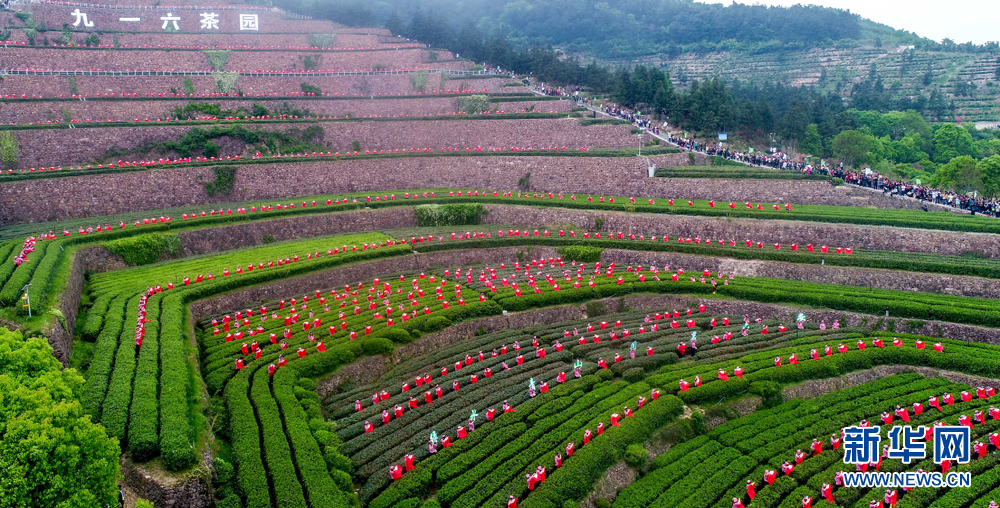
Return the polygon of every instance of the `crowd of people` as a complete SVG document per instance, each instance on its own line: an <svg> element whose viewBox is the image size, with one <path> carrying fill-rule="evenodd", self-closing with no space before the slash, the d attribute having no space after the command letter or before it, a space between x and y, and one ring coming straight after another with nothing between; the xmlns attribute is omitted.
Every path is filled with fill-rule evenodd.
<svg viewBox="0 0 1000 508"><path fill-rule="evenodd" d="M845 183L880 190L886 195L909 197L929 203L966 210L974 214L980 214L995 217L1000 217L1000 200L985 198L981 196L973 197L964 194L936 189L922 185L918 185L896 180L868 169L858 172L846 170L841 165L831 171L831 176L844 179Z"/></svg>
<svg viewBox="0 0 1000 508"><path fill-rule="evenodd" d="M682 138L668 132L665 137L666 141L687 150L720 157L752 166L795 171L806 174L818 174L842 179L846 184L880 190L886 195L913 198L924 202L968 211L973 214L979 214L1000 218L1000 200L935 189L925 185L913 184L882 175L868 168L858 171L852 171L844 168L842 163L834 167L815 166L794 160L785 153L775 150L768 152L738 152L722 145L700 143L691 138ZM648 129L659 136L659 129L651 126L651 121L640 112L612 105L604 105L601 110L609 115L630 121L636 127Z"/></svg>

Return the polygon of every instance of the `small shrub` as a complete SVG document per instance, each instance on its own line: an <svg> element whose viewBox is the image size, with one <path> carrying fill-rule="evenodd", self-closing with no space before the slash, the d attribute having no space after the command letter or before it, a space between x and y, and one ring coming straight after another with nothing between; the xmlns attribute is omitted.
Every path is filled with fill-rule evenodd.
<svg viewBox="0 0 1000 508"><path fill-rule="evenodd" d="M637 367L625 370L622 374L623 379L629 383L633 383L641 381L645 377L643 369Z"/></svg>
<svg viewBox="0 0 1000 508"><path fill-rule="evenodd" d="M481 223L484 210L482 203L465 203L461 204L436 205L419 205L415 207L414 211L418 225L424 227L468 225L477 225Z"/></svg>
<svg viewBox="0 0 1000 508"><path fill-rule="evenodd" d="M595 247L583 246L567 246L563 247L558 247L556 250L565 261L574 261L590 263L600 261L600 259L603 249Z"/></svg>
<svg viewBox="0 0 1000 508"><path fill-rule="evenodd" d="M472 95L470 96L461 97L458 102L458 111L470 114L477 114L487 112L490 110L491 105L488 97L484 95Z"/></svg>
<svg viewBox="0 0 1000 508"><path fill-rule="evenodd" d="M228 62L230 58L230 50L202 50L206 57L211 68L216 71L221 71Z"/></svg>
<svg viewBox="0 0 1000 508"><path fill-rule="evenodd" d="M836 187L844 185L844 180L841 178L836 177L831 180L831 184Z"/></svg>
<svg viewBox="0 0 1000 508"><path fill-rule="evenodd" d="M227 195L231 194L233 184L237 170L237 167L223 167L217 166L212 168L215 176L215 180L204 185L209 196L222 195ZM209 145L218 147L213 142L209 141L205 143L205 148L206 156L209 149Z"/></svg>
<svg viewBox="0 0 1000 508"><path fill-rule="evenodd" d="M235 470L233 465L218 457L214 457L213 461L216 472L216 485L222 485L230 482L234 476Z"/></svg>
<svg viewBox="0 0 1000 508"><path fill-rule="evenodd" d="M362 340L361 347L363 354L367 356L378 355L383 355L391 353L394 349L394 344L390 339L384 338L372 338Z"/></svg>
<svg viewBox="0 0 1000 508"><path fill-rule="evenodd" d="M215 81L217 91L223 93L233 93L236 89L236 85L238 81L239 74L235 72L216 72L212 74Z"/></svg>
<svg viewBox="0 0 1000 508"><path fill-rule="evenodd" d="M321 89L317 86L305 82L301 82L300 87L302 92L308 94L314 94L318 96L322 95Z"/></svg>
<svg viewBox="0 0 1000 508"><path fill-rule="evenodd" d="M332 448L327 448L324 458L330 470L339 470L348 473L352 472L352 463L350 459Z"/></svg>
<svg viewBox="0 0 1000 508"><path fill-rule="evenodd" d="M635 468L645 465L648 459L648 451L640 444L630 444L626 449L623 458L628 465ZM600 502L605 500L598 500L598 507Z"/></svg>
<svg viewBox="0 0 1000 508"><path fill-rule="evenodd" d="M428 71L424 70L420 70L411 75L411 83L415 91L419 93L422 93L426 91L426 84L428 76Z"/></svg>
<svg viewBox="0 0 1000 508"><path fill-rule="evenodd" d="M308 34L307 36L309 45L312 47L321 47L319 48L328 47L332 47L335 38L335 34Z"/></svg>
<svg viewBox="0 0 1000 508"><path fill-rule="evenodd" d="M757 381L752 383L749 388L750 393L761 397L763 407L768 408L775 407L779 405L783 402L783 398L780 385L776 382L772 381Z"/></svg>
<svg viewBox="0 0 1000 508"><path fill-rule="evenodd" d="M181 240L176 234L151 233L151 234L132 236L106 242L102 245L111 252L120 256L129 266L138 266L153 263L165 254L176 255L181 252Z"/></svg>
<svg viewBox="0 0 1000 508"><path fill-rule="evenodd" d="M399 328L393 328L388 330L382 335L394 343L408 343L412 341L412 337L410 335L406 330Z"/></svg>
<svg viewBox="0 0 1000 508"><path fill-rule="evenodd" d="M0 132L0 161L2 161L5 166L13 168L17 166L17 158L21 153L21 147L10 131Z"/></svg>
<svg viewBox="0 0 1000 508"><path fill-rule="evenodd" d="M267 234L263 236L262 241L263 244L270 244L275 242L275 238L271 235Z"/></svg>
<svg viewBox="0 0 1000 508"><path fill-rule="evenodd" d="M216 508L242 508L242 503L239 495L234 492L228 492L221 500L216 503Z"/></svg>

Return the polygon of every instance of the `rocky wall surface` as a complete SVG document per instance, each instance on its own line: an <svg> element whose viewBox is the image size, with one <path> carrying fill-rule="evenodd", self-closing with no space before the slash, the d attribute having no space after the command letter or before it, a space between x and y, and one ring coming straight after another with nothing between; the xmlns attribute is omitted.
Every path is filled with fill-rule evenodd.
<svg viewBox="0 0 1000 508"><path fill-rule="evenodd" d="M623 308L632 309L667 310L690 308L694 308L703 303L709 313L737 316L749 315L752 320L758 317L765 319L775 319L788 324L793 324L798 313L805 313L809 322L816 323L823 321L829 328L837 319L844 327L859 327L871 330L878 324L877 331L887 331L891 329L899 333L911 333L921 335L1000 345L1000 329L935 321L929 321L869 315L850 312L835 311L786 305L769 304L738 300L721 300L679 295L636 295L605 300L609 312L616 312Z"/></svg>
<svg viewBox="0 0 1000 508"><path fill-rule="evenodd" d="M545 147L622 147L634 142L628 126L620 125L580 126L578 119L538 119L498 120L339 121L293 124L246 124L246 129L253 131L270 131L299 137L304 130L314 126L322 128L322 133L311 140L331 151L347 152L357 140L361 150L428 149L438 151L446 147L465 149L500 147L510 148ZM21 167L78 165L96 161L113 162L117 160L149 160L166 155L177 156L176 152L157 150L149 153L148 144L180 141L185 134L194 129L207 130L212 126L191 127L141 118L138 127L19 130L12 132L20 145L32 149L23 151L18 159ZM212 141L220 145L219 154L224 156L253 155L253 146L239 139L216 138Z"/></svg>
<svg viewBox="0 0 1000 508"><path fill-rule="evenodd" d="M718 199L721 194L739 200L754 198L765 202L779 200L785 192L795 192L797 202L846 206L909 207L911 202L889 198L846 187L832 187L821 181L784 182L781 187L763 188L738 180L700 180L693 186L684 179L649 179L645 172L645 162L629 158L518 156L420 157L394 159L347 160L241 166L235 178L233 192L225 201L271 199L327 193L392 190L397 192L415 188L442 187L504 190L517 188L519 180L531 172L530 186L537 191L626 195L661 198ZM34 222L166 208L212 202L202 184L215 178L210 168L196 167L100 175L21 181L0 184L0 224ZM659 166L687 164L686 153L651 157ZM109 188L129 189L123 192L107 193ZM815 223L804 223L805 228L820 227Z"/></svg>
<svg viewBox="0 0 1000 508"><path fill-rule="evenodd" d="M760 277L828 284L940 294L993 299L1000 298L1000 280L957 275L911 272L892 270L754 260L660 252L643 252L615 249L605 249L602 254L602 261L631 266L670 266L672 270L682 268L689 272L699 272L706 269L716 272L733 274L738 277Z"/></svg>
<svg viewBox="0 0 1000 508"><path fill-rule="evenodd" d="M405 227L413 227L417 225L413 209L409 207L391 208L351 211L342 213L320 215L308 217L295 217L263 221L256 221L212 228L191 230L178 233L186 255L195 255L249 247L264 244L264 236L270 236L273 241L281 241L303 238Z"/></svg>
<svg viewBox="0 0 1000 508"><path fill-rule="evenodd" d="M71 263L65 290L59 297L58 308L64 319L55 321L53 328L44 332L54 351L53 354L64 366L68 366L80 304L85 275L86 271L108 271L122 269L126 267L120 257L99 246L85 246L75 250L73 259Z"/></svg>
<svg viewBox="0 0 1000 508"><path fill-rule="evenodd" d="M57 97L63 95L70 97L74 94L86 96L114 93L138 94L142 96L148 94L168 96L172 93L184 93L186 80L190 80L195 95L216 94L220 92L213 76L197 75L186 77L181 75L97 76L76 75L71 83L68 76L24 75L7 75L0 84L0 96L11 94L19 96ZM360 97L384 94L412 94L418 91L414 87L411 75L319 75L312 73L299 73L281 76L239 76L234 91L251 96L259 94L268 95L301 92L301 84L305 83L319 88L324 93ZM444 90L457 90L464 80L441 80L441 73L429 73L424 90L429 94ZM499 89L508 79L492 78L484 80L467 80L476 88ZM441 63L436 68L448 68L453 64ZM525 89L506 88L507 93ZM463 62L456 62L457 67Z"/></svg>
<svg viewBox="0 0 1000 508"><path fill-rule="evenodd" d="M22 47L6 47L0 54L0 69L24 68L66 70L84 70L91 69L107 71L161 70L182 71L209 71L213 69L204 51L136 48L76 48ZM383 68L390 70L432 66L427 60L428 52L427 48L401 48L390 50L351 51L324 51L238 50L230 51L226 64L219 70L233 72L311 70L340 71L369 70ZM445 55L441 60L451 60L450 55ZM185 44L181 40L174 44Z"/></svg>
<svg viewBox="0 0 1000 508"><path fill-rule="evenodd" d="M738 245L745 245L745 240L762 241L768 249L776 242L788 247L791 243L850 247L859 249L956 255L973 253L991 258L1000 258L1000 239L994 234L961 232L895 227L872 226L783 220L766 220L718 217L704 217L662 214L642 214L581 210L549 209L538 207L499 205L490 204L485 206L489 212L484 218L484 223L516 226L523 224L534 226L570 224L581 228L594 229L598 218L603 220L603 230L617 233L668 236L675 241L677 236L726 241L735 240ZM878 200L876 204L890 204Z"/></svg>
<svg viewBox="0 0 1000 508"><path fill-rule="evenodd" d="M175 110L189 105L202 103L216 105L222 110L243 111L245 116L251 114L255 105L263 106L273 113L278 113L293 109L308 111L310 116L344 117L441 115L457 112L459 99L455 97L421 96L417 98L331 99L288 100L284 98L251 98L243 99L195 100L179 99L175 100L135 101L124 99L77 101L23 101L11 107L0 108L0 123L15 123L19 124L54 121L64 122L67 117L76 120L124 121L133 122L136 118L153 120L176 117ZM540 112L567 112L573 107L570 101L527 101L496 103L495 108L507 112L520 112L530 108Z"/></svg>
<svg viewBox="0 0 1000 508"><path fill-rule="evenodd" d="M211 473L205 464L201 465L196 473L179 478L164 474L162 471L155 471L142 464L135 464L124 454L121 459L120 469L122 473L121 482L141 498L150 501L158 508L211 508L214 504ZM206 461L210 463L212 458L207 457Z"/></svg>

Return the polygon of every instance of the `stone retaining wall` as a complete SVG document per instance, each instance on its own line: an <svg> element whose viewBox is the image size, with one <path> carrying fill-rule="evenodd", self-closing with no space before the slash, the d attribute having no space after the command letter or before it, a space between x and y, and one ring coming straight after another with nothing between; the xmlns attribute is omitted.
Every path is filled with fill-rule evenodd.
<svg viewBox="0 0 1000 508"><path fill-rule="evenodd" d="M669 264L672 269L683 268L690 272L699 272L707 268L713 272L732 273L738 276L772 278L808 282L950 295L955 296L1000 299L1000 280L967 276L890 270L756 260L742 260L732 258L661 252L644 252L614 249L607 249L601 254L602 261L615 262L619 265L661 266Z"/></svg>
<svg viewBox="0 0 1000 508"><path fill-rule="evenodd" d="M888 331L890 324L897 333L910 333L932 337L938 337L1000 345L1000 329L936 321L929 321L869 315L857 313L798 307L793 305L768 304L739 300L727 300L700 298L695 296L672 295L638 295L606 300L608 311L617 312L619 308L636 309L679 309L697 306L703 302L711 313L739 316L749 314L752 318L776 319L788 323L794 323L796 315L800 312L805 313L810 322L826 321L828 328L838 318L842 326L866 328L872 330L875 324L879 324L878 331Z"/></svg>
<svg viewBox="0 0 1000 508"><path fill-rule="evenodd" d="M87 96L112 93L168 95L172 93L183 93L185 89L185 75L161 76L75 76L76 93L71 87L68 76L22 75L7 75L0 84L0 96L10 94L47 97L82 95ZM417 92L413 85L411 75L338 75L293 74L284 76L239 76L235 89L247 95L301 93L301 83L319 87L322 93L356 96L411 94ZM465 80L441 80L441 73L429 73L424 90L429 94L439 90L456 90ZM189 76L195 95L219 93L214 76ZM509 79L492 78L468 81L472 88L499 89ZM461 68L462 62L437 64L437 68ZM525 92L525 87L503 89L508 92Z"/></svg>
<svg viewBox="0 0 1000 508"><path fill-rule="evenodd" d="M573 157L460 156L328 161L241 166L237 172L232 193L225 201L267 200L326 193L369 191L404 191L408 189L442 187L504 190L517 188L518 180L531 172L530 183L533 190L597 195L601 193L661 198L753 200L767 202L789 200L800 203L887 208L904 208L916 206L913 202L898 200L843 186L834 188L824 181L789 181L763 188L751 181L717 179L706 180L647 178L645 161L627 158ZM215 180L211 168L195 167L86 176L19 181L0 184L0 225L57 220L219 202L223 198L209 198L202 183ZM651 157L658 166L688 164L686 153ZM558 216L573 217L570 212L550 209L544 222L568 222ZM801 223L802 231L829 226L816 223ZM760 226L771 229L773 221L762 221ZM597 212L601 216L618 217L610 212Z"/></svg>
<svg viewBox="0 0 1000 508"><path fill-rule="evenodd" d="M792 243L850 247L858 249L912 252L952 255L974 253L991 258L1000 258L1000 238L994 234L960 232L897 227L869 226L801 221L688 216L663 214L640 214L583 210L574 210L486 204L489 213L483 218L485 223L515 226L525 224L533 226L568 224L593 230L597 219L603 219L603 231L661 236L665 234L675 241L678 236L727 241L734 240L740 245L748 239L763 242L766 248L773 248L773 242L787 247ZM902 200L895 204L906 205Z"/></svg>
<svg viewBox="0 0 1000 508"><path fill-rule="evenodd" d="M509 120L451 120L324 122L289 124L246 124L246 129L253 131L268 131L292 135L298 139L307 128L319 126L323 133L311 141L331 151L347 153L355 140L362 150L427 149L438 151L446 147L465 149L500 147L546 147L553 146L622 148L634 142L628 125L606 125L580 126L578 119L554 119L541 118ZM94 161L104 162L146 160L179 155L174 151L157 150L147 154L146 144L180 141L185 134L194 129L205 130L211 126L193 127L154 121L150 123L143 121L139 127L21 130L12 132L21 146L32 148L22 153L18 160L21 167L77 165ZM219 154L225 156L253 156L255 146L234 138L223 137L212 140L220 146ZM114 150L117 154L109 156L109 150ZM201 155L200 151L189 155Z"/></svg>
<svg viewBox="0 0 1000 508"><path fill-rule="evenodd" d="M20 102L11 107L0 108L0 123L34 123L40 121L64 121L66 116L79 120L124 121L133 122L135 118L152 119L174 117L176 108L183 108L192 102L218 105L223 110L252 112L254 105L258 104L268 108L270 112L283 111L285 106L309 111L311 116L356 116L441 115L458 111L458 97L430 97L389 99L331 99L287 100L272 98L263 98L239 100L145 100L131 101L126 99L75 101L30 101ZM499 111L519 112L531 107L540 112L569 112L573 103L569 101L527 101L495 103L494 107Z"/></svg>

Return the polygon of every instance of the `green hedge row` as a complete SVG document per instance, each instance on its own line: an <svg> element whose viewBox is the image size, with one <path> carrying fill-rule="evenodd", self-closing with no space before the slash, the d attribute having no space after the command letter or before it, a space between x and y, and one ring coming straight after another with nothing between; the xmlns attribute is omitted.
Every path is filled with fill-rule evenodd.
<svg viewBox="0 0 1000 508"><path fill-rule="evenodd" d="M615 499L615 508L642 508L652 505L663 493L677 485L681 485L682 490L689 488L679 482L691 483L687 477L691 471L709 462L715 462L715 458L723 454L731 460L740 454L732 455L736 450L725 448L716 441L709 441L705 438L699 438L692 441L701 445L692 445L682 444L683 448L675 452L672 448L668 453L672 458L669 463L664 464L625 488ZM665 458L661 463L667 462Z"/></svg>
<svg viewBox="0 0 1000 508"><path fill-rule="evenodd" d="M624 489L616 498L614 504L615 508L644 508L650 506L662 493L682 479L693 469L704 462L717 453L723 450L723 446L716 441L711 441L706 438L698 438L674 447L683 449L675 451L671 449L668 453L654 459L654 463L659 459L669 454L672 459L667 464L666 459L659 461L663 464Z"/></svg>
<svg viewBox="0 0 1000 508"><path fill-rule="evenodd" d="M387 508L393 506L400 500L415 496L424 497L429 493L433 477L446 464L474 451L491 433L500 431L506 427L530 421L536 425L550 422L547 417L561 413L597 387L607 377L602 370L596 375L585 375L579 379L571 379L550 389L549 397L538 397L526 401L518 406L515 412L499 415L491 425L485 426L470 435L465 439L457 441L452 447L440 450L437 454L428 456L417 464L416 469L408 473L400 480L392 483L369 504L369 508ZM494 455L489 455L486 460L491 460Z"/></svg>
<svg viewBox="0 0 1000 508"><path fill-rule="evenodd" d="M122 330L126 305L129 299L128 295L118 295L108 305L104 326L97 338L90 367L88 373L88 378L83 398L83 405L86 413L92 415L95 421L100 421L102 407L119 344L119 336Z"/></svg>
<svg viewBox="0 0 1000 508"><path fill-rule="evenodd" d="M674 505L664 504L663 498L658 499L654 506L675 506L679 508L707 508L711 506L733 486L744 482L747 474L751 472L757 465L756 461L749 457L742 456L722 465L725 467L707 480L703 478L695 495L690 495L684 501Z"/></svg>
<svg viewBox="0 0 1000 508"><path fill-rule="evenodd" d="M159 437L158 433L159 423L158 384L159 378L159 339L158 341L161 294L152 295L146 302L146 329L136 368L132 399L129 416L128 437L128 444L132 459L138 462L144 462L156 456L159 452ZM124 343L127 349L128 343Z"/></svg>
<svg viewBox="0 0 1000 508"><path fill-rule="evenodd" d="M292 369L283 369L275 374L273 384L273 395L280 408L282 420L288 434L299 474L302 479L309 504L313 508L346 508L348 504L342 492L335 484L328 471L319 446L309 427L307 415L294 394L293 387L298 374ZM259 381L259 376L255 381Z"/></svg>
<svg viewBox="0 0 1000 508"><path fill-rule="evenodd" d="M104 322L104 317L108 310L108 307L113 297L110 293L97 298L89 310L80 335L86 340L94 341L100 335Z"/></svg>
<svg viewBox="0 0 1000 508"><path fill-rule="evenodd" d="M46 256L50 247L54 243L47 241L36 243L35 251L28 256L28 260L24 262L13 271L0 291L0 307L9 307L17 305L20 310L20 299L24 293L22 288L31 281L32 276L39 265ZM9 266L14 266L12 261ZM31 291L35 293L37 297L37 291Z"/></svg>
<svg viewBox="0 0 1000 508"><path fill-rule="evenodd" d="M119 346L115 355L114 368L112 372L106 396L102 406L101 421L111 436L118 438L121 443L126 442L128 427L128 412L131 401L136 362L134 343L134 334L140 296L136 295L130 298L126 306L125 318L119 338Z"/></svg>
<svg viewBox="0 0 1000 508"><path fill-rule="evenodd" d="M420 205L415 206L414 210L417 224L422 227L434 227L468 225L480 225L484 211L482 203L461 203L459 204L448 204L440 205L436 204Z"/></svg>
<svg viewBox="0 0 1000 508"><path fill-rule="evenodd" d="M585 429L596 429L597 424L602 421L607 425L611 413L619 409L624 405L632 404L639 394L648 394L649 387L643 383L629 384L610 381L610 372L602 370L597 377L606 377L608 381L597 384L594 391L624 385L617 393L598 402L593 408L566 421L565 415L557 415L565 422L553 431L547 433L517 456L503 464L503 469L486 476L483 483L478 484L470 491L452 503L452 508L470 508L481 505L480 495L487 494L486 504L492 506L506 501L511 493L521 498L527 490L527 486L523 479L525 473L534 473L537 465L541 464L548 465L556 452L563 452L567 441L575 441L582 447L582 437ZM552 495L565 495L563 488L581 488L580 483L567 483ZM563 467L571 463L571 459L565 459ZM498 486L503 486L498 491L491 493ZM601 441L595 437L591 444ZM618 453L624 452L624 445ZM587 481L587 477L580 480Z"/></svg>
<svg viewBox="0 0 1000 508"><path fill-rule="evenodd" d="M270 392L270 380L266 370L260 369L251 377L250 396L261 427L263 440L263 453L276 500L276 505L283 508L288 507L306 508L307 505L302 487L297 476L296 469L292 459L292 454L277 405Z"/></svg>
<svg viewBox="0 0 1000 508"><path fill-rule="evenodd" d="M498 451L460 476L441 487L438 491L438 499L446 506L476 506L494 493L498 488L506 483L521 469L543 452L555 446L572 432L577 430L598 414L596 409L602 400L611 398L625 387L625 383L618 383L594 390L577 400L572 407L561 413L541 420L514 441L509 442ZM510 467L509 463L522 463L521 467Z"/></svg>
<svg viewBox="0 0 1000 508"><path fill-rule="evenodd" d="M38 264L30 279L31 311L33 315L38 315L47 307L50 295L50 286L53 276L57 269L59 262L64 258L64 250L60 248L52 248L46 250L45 255ZM17 305L16 312L19 316L27 316L29 309L21 305Z"/></svg>
<svg viewBox="0 0 1000 508"><path fill-rule="evenodd" d="M249 396L249 376L243 375L234 378L225 388L225 396L230 419L230 433L233 455L236 468L237 483L246 503L247 508L268 508L272 506L267 472L263 463L263 454L260 443L260 430Z"/></svg>
<svg viewBox="0 0 1000 508"><path fill-rule="evenodd" d="M188 406L188 401L192 391L190 367L186 347L186 336L183 330L185 295L175 293L163 298L160 325L161 329L159 358L160 364L160 452L165 468L174 471L185 469L197 461L193 432Z"/></svg>
<svg viewBox="0 0 1000 508"><path fill-rule="evenodd" d="M2 260L2 264L0 264L0 289L5 284L15 269L14 259L20 252L23 245L23 241L11 240L0 244L0 260Z"/></svg>
<svg viewBox="0 0 1000 508"><path fill-rule="evenodd" d="M681 400L670 396L665 396L649 403L636 413L633 418L626 418L618 428L612 428L586 446L582 447L570 458L565 461L563 467L556 470L526 499L522 506L526 508L560 508L566 500L580 499L590 491L593 485L611 465L620 460L625 449L629 444L645 442L655 430L676 417L682 412L684 405Z"/></svg>

